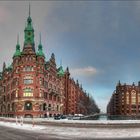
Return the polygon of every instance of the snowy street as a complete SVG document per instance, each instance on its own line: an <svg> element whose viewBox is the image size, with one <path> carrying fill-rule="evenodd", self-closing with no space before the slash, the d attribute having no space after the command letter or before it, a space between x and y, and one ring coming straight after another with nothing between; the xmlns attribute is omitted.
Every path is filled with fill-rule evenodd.
<svg viewBox="0 0 140 140"><path fill-rule="evenodd" d="M135 139L137 140L140 139L140 128L81 128L71 127L55 126L39 125L25 124L22 125L18 123L19 124L8 122L0 122L0 140L13 140L17 139L18 140L49 140L53 139L68 140L74 140L72 139L81 140L100 139L106 140L111 139Z"/></svg>

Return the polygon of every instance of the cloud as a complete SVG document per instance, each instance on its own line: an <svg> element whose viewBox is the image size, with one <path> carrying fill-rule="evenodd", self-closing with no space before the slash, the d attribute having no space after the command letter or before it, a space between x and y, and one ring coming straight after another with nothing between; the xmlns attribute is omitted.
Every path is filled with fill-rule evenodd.
<svg viewBox="0 0 140 140"><path fill-rule="evenodd" d="M74 77L75 75L87 77L91 76L95 76L98 72L99 71L95 68L91 66L87 66L89 67L79 68L74 68L70 70L71 73Z"/></svg>
<svg viewBox="0 0 140 140"><path fill-rule="evenodd" d="M8 20L10 16L10 12L9 12L7 8L6 10L6 8L1 6L0 9L0 23L3 23L7 21Z"/></svg>

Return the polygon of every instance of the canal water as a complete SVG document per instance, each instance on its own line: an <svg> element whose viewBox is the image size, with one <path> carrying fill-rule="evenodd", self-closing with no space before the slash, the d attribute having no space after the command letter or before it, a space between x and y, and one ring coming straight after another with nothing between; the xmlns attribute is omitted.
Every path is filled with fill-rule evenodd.
<svg viewBox="0 0 140 140"><path fill-rule="evenodd" d="M98 120L108 120L108 116L106 115L99 115Z"/></svg>
<svg viewBox="0 0 140 140"><path fill-rule="evenodd" d="M125 116L119 115L109 116L106 114L100 114L102 115L98 115L96 116L91 118L91 120L140 120L140 116Z"/></svg>

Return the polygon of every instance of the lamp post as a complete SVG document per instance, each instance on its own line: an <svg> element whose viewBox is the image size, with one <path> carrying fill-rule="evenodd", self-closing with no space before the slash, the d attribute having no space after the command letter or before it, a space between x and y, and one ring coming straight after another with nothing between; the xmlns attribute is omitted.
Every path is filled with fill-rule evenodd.
<svg viewBox="0 0 140 140"><path fill-rule="evenodd" d="M50 112L51 111L55 111L54 110L54 107L49 106L47 107L46 105L45 109L46 107L46 113L48 118L49 118ZM53 110L52 110L52 109L53 109Z"/></svg>

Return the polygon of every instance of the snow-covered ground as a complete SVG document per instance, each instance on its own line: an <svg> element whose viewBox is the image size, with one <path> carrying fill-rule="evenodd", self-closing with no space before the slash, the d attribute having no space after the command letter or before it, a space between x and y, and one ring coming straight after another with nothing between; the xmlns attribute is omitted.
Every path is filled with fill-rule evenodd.
<svg viewBox="0 0 140 140"><path fill-rule="evenodd" d="M88 139L89 138L127 138L127 137L131 138L136 137L140 137L140 128L103 128L81 128L57 126L37 125L35 123L34 127L32 124L25 124L21 125L20 123L16 124L15 122L6 122L0 121L0 126L10 127L12 128L24 130L34 131L38 133L41 133L54 135L66 137L71 139L78 138ZM100 123L104 124L113 123L139 123L140 125L140 121L138 120L127 120L123 121L92 121L94 123ZM66 122L73 123L81 123L81 121L67 120L65 120ZM84 123L91 123L91 121L82 121ZM64 120L58 120L57 122L64 122ZM48 121L57 121L55 120L45 120Z"/></svg>
<svg viewBox="0 0 140 140"><path fill-rule="evenodd" d="M22 123L24 124L18 123L16 125L16 121L15 123L13 122L1 122L0 120L0 126L2 126L14 128L20 129L33 130L41 130L47 128L45 126L37 125L33 124L35 125L31 124L26 124Z"/></svg>
<svg viewBox="0 0 140 140"><path fill-rule="evenodd" d="M79 123L94 124L140 124L140 120L69 120L67 119L55 120L52 118L33 118L35 119L29 118L24 118L24 121L28 122L32 122L34 120L36 122L57 122L55 123L59 122L57 123L61 122L59 123L63 122L66 123L64 122L69 123ZM16 118L8 118L0 117L0 120L3 119L8 121L13 120L11 121L16 121ZM20 120L20 118L17 119Z"/></svg>

